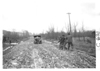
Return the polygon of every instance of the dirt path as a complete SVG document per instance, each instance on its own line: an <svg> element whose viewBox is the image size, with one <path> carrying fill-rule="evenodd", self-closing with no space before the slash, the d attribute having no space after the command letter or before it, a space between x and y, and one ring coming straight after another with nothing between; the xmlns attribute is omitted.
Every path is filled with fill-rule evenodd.
<svg viewBox="0 0 100 71"><path fill-rule="evenodd" d="M85 52L74 50L76 51L70 51L64 50L66 51L60 50L55 46L51 43L48 43L48 42L44 40L43 43L44 44L35 44L33 43L33 39L31 39L29 40L24 42L12 48L11 52L10 52L7 54L3 56L3 63L4 61L3 67L6 68L95 68L95 58L86 54Z"/></svg>

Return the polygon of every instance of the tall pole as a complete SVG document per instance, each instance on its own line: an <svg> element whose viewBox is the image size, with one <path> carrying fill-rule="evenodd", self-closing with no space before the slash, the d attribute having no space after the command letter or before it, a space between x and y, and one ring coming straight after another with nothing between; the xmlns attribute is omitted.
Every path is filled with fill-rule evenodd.
<svg viewBox="0 0 100 71"><path fill-rule="evenodd" d="M71 33L72 32L71 28L71 24L70 15L72 13L66 13L68 14L69 22L69 32Z"/></svg>

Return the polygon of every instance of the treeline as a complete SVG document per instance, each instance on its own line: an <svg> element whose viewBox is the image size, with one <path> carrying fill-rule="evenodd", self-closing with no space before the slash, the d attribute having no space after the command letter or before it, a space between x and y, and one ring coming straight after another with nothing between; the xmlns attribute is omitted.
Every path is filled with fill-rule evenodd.
<svg viewBox="0 0 100 71"><path fill-rule="evenodd" d="M3 43L7 43L5 42L10 43L15 42L19 42L23 40L28 38L30 35L31 34L27 31L20 32L10 31L3 30Z"/></svg>
<svg viewBox="0 0 100 71"><path fill-rule="evenodd" d="M81 32L73 33L74 38L75 37L86 37L95 38L95 31L83 31L85 32Z"/></svg>
<svg viewBox="0 0 100 71"><path fill-rule="evenodd" d="M68 32L61 31L59 32L55 32L54 28L50 28L46 33L42 33L40 34L43 38L48 39L53 39L57 40L62 34L67 35ZM73 37L78 37L78 38L82 37L86 37L95 38L95 31L83 31L85 32L81 31L83 32L73 32L71 33Z"/></svg>

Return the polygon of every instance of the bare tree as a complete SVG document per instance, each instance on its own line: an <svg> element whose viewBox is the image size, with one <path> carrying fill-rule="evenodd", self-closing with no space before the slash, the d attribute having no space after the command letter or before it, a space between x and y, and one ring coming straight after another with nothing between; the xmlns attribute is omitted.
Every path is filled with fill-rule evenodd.
<svg viewBox="0 0 100 71"><path fill-rule="evenodd" d="M85 32L84 26L84 23L82 21L82 30L83 34ZM83 35L83 41L85 41L85 36Z"/></svg>
<svg viewBox="0 0 100 71"><path fill-rule="evenodd" d="M82 32L86 31L85 30L84 27L84 23L82 21Z"/></svg>

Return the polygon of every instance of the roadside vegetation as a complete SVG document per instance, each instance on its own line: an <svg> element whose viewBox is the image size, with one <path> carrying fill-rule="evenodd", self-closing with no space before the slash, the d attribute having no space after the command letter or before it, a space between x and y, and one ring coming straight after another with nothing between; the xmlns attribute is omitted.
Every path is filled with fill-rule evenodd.
<svg viewBox="0 0 100 71"><path fill-rule="evenodd" d="M21 43L19 42L23 41L27 40L30 36L31 34L27 31L20 32L10 31L3 30L3 42L2 40L3 45L3 49L8 48L6 47L11 46L11 43Z"/></svg>

